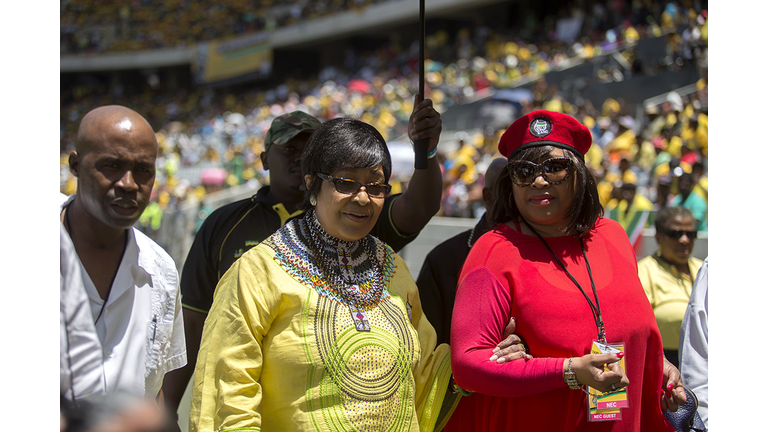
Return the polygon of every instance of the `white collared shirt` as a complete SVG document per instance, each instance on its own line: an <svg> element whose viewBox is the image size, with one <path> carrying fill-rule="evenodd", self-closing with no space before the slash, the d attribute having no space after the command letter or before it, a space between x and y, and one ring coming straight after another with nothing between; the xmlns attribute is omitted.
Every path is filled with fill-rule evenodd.
<svg viewBox="0 0 768 432"><path fill-rule="evenodd" d="M81 269L74 247L62 224L60 230L60 392L69 401L91 400L96 401L105 394L102 363L102 348L95 329L87 295L82 282Z"/></svg>
<svg viewBox="0 0 768 432"><path fill-rule="evenodd" d="M134 395L155 397L160 391L165 373L186 365L186 352L182 317L178 274L174 261L161 247L141 232L133 228L128 231L127 245L111 288L105 305L86 270L80 263L83 282L89 301L96 330L103 349L104 371L107 392L124 391ZM62 205L62 209L75 198L73 194Z"/></svg>

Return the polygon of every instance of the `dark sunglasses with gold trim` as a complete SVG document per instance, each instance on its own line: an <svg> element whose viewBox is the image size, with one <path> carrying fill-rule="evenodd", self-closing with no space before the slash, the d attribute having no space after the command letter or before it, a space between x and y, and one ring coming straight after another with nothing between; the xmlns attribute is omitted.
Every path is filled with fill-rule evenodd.
<svg viewBox="0 0 768 432"><path fill-rule="evenodd" d="M663 230L662 233L668 237L672 239L679 240L684 233L689 239L695 239L697 236L697 230L690 231L684 230Z"/></svg>
<svg viewBox="0 0 768 432"><path fill-rule="evenodd" d="M344 194L351 195L357 194L363 187L370 198L383 198L387 196L391 189L391 185L380 183L373 183L363 184L354 180L343 178L337 178L321 173L317 173L318 177L333 184L337 192Z"/></svg>
<svg viewBox="0 0 768 432"><path fill-rule="evenodd" d="M566 158L551 158L539 164L532 162L519 160L511 162L507 165L507 169L514 183L519 186L526 187L532 184L539 175L542 175L547 182L552 185L557 185L563 183L568 177L572 168L572 162Z"/></svg>

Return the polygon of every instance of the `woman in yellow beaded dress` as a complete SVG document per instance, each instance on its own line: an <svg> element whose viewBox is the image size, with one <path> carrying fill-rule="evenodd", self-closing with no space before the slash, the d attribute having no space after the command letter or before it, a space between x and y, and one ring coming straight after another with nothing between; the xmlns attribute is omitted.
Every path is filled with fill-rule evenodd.
<svg viewBox="0 0 768 432"><path fill-rule="evenodd" d="M306 184L307 210L304 218L294 219L234 263L218 285L211 310L206 321L195 374L190 421L192 431L256 430L260 431L440 431L461 397L449 388L451 376L449 346L436 346L435 331L422 313L417 288L403 260L384 243L369 234L383 208L383 201L390 189L391 159L384 140L374 127L354 119L335 119L324 122L310 138L301 159L301 171ZM439 128L439 116L434 124Z"/></svg>

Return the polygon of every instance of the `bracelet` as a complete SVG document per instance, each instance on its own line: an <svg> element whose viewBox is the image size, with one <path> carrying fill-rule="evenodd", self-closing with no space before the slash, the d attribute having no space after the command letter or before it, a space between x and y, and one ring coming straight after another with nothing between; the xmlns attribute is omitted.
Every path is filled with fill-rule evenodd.
<svg viewBox="0 0 768 432"><path fill-rule="evenodd" d="M437 147L435 147L432 151L428 152L427 157L427 159L431 159L435 157L437 152Z"/></svg>
<svg viewBox="0 0 768 432"><path fill-rule="evenodd" d="M588 395L592 396L596 396L598 394L593 394L581 385L577 380L575 372L572 371L571 366L572 358L569 358L568 365L568 369L565 373L565 381L572 390L581 390ZM626 388L619 388L611 391L605 392L599 392L603 396L626 391Z"/></svg>
<svg viewBox="0 0 768 432"><path fill-rule="evenodd" d="M573 390L578 390L582 389L582 385L578 381L575 372L572 372L571 365L573 358L568 358L568 368L564 375L565 381L569 388Z"/></svg>
<svg viewBox="0 0 768 432"><path fill-rule="evenodd" d="M461 394L463 396L469 396L473 393L460 388L455 381L453 376L452 374L450 378L449 385L450 389L455 393Z"/></svg>

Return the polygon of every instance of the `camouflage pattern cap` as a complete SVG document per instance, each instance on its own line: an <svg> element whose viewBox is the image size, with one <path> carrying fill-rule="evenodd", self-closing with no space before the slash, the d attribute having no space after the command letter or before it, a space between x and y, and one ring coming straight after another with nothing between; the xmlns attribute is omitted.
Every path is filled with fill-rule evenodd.
<svg viewBox="0 0 768 432"><path fill-rule="evenodd" d="M295 111L276 117L272 122L270 127L265 136L265 151L267 151L272 144L278 145L282 145L301 133L312 133L321 123L319 120L301 111Z"/></svg>

